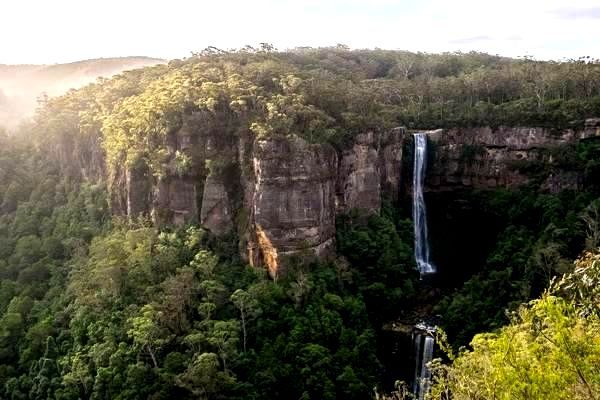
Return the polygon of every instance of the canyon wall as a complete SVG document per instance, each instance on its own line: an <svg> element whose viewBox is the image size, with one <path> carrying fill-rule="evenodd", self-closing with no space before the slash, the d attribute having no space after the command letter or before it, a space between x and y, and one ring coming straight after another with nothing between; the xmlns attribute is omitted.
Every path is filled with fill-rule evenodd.
<svg viewBox="0 0 600 400"><path fill-rule="evenodd" d="M339 152L328 144L310 144L300 137L275 137L254 140L250 182L243 185L253 186L251 198L246 198L244 209L250 210L248 252L251 263L265 264L272 276L279 273L284 260L294 256L316 256L323 258L335 255L335 215L355 208L370 212L378 212L384 198L398 199L404 135L404 129L399 128L383 133L370 132L358 135L352 147Z"/></svg>
<svg viewBox="0 0 600 400"><path fill-rule="evenodd" d="M499 187L516 187L529 183L534 175L533 167L545 166L548 173L544 176L543 189L553 192L569 189L578 189L578 176L573 172L562 168L558 159L564 145L573 144L579 141L600 137L600 119L588 119L584 129L579 130L556 130L545 128L516 127L512 128L500 127L457 128L445 130L427 131L429 140L432 144L432 157L427 174L427 189L438 191L472 188L481 189L493 189Z"/></svg>
<svg viewBox="0 0 600 400"><path fill-rule="evenodd" d="M313 257L326 258L335 254L335 215L354 209L361 209L368 213L378 212L384 199L398 201L402 189L411 190L402 180L402 176L409 176L413 171L402 171L402 167L412 165L412 161L402 158L412 156L412 135L402 128L356 135L353 142L342 150L325 143L310 143L298 136L256 137L247 130L239 129L235 135L224 135L220 129L196 131L191 119L179 131L168 135L165 145L169 155L161 177L152 176L144 165L125 169L121 193L112 193L114 212L134 217L141 214L152 218L157 225L198 223L219 237L236 231L241 255L252 265L265 266L272 276L278 276L293 257ZM589 120L585 129L557 131L540 128L467 128L427 131L432 148L426 185L427 190L452 190L470 188L514 187L529 182L530 176L525 167L532 161L552 162L545 150L600 135L600 120ZM578 178L557 170L544 184L552 191L577 187Z"/></svg>

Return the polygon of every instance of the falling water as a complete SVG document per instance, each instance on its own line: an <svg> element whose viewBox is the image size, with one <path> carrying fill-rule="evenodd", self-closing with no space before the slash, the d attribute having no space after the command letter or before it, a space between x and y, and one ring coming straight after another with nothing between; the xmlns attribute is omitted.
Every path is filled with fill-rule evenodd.
<svg viewBox="0 0 600 400"><path fill-rule="evenodd" d="M423 355L421 363L421 372L419 378L419 388L418 392L419 400L423 400L425 398L425 394L429 391L431 372L429 368L428 363L432 360L433 354L434 339L430 336L425 336Z"/></svg>
<svg viewBox="0 0 600 400"><path fill-rule="evenodd" d="M413 182L413 214L415 241L415 258L420 275L432 274L436 272L435 266L430 261L430 255L428 239L426 206L424 201L423 188L427 158L427 136L423 133L415 133L414 138L414 159ZM428 363L432 360L435 342L434 337L435 327L422 323L415 325L413 337L415 352L415 375L413 387L413 392L416 399L423 400L430 388L431 374Z"/></svg>
<svg viewBox="0 0 600 400"><path fill-rule="evenodd" d="M415 374L413 384L413 393L418 396L421 368L421 360L422 356L421 351L422 333L413 333L413 341L415 348Z"/></svg>
<svg viewBox="0 0 600 400"><path fill-rule="evenodd" d="M413 337L415 349L415 375L413 387L413 393L418 400L423 400L430 387L431 381L431 371L429 368L428 363L432 361L435 341L433 335L435 328L422 324L418 324L416 327L417 331Z"/></svg>
<svg viewBox="0 0 600 400"><path fill-rule="evenodd" d="M427 150L427 136L423 133L416 133L414 136L414 158L413 181L413 215L415 243L415 258L420 275L430 274L435 272L435 267L430 261L430 256L428 240L427 221L426 209L423 192L423 185L425 177L425 173Z"/></svg>
<svg viewBox="0 0 600 400"><path fill-rule="evenodd" d="M423 340L423 336L419 333L413 334L413 342L415 346L415 378L413 382L413 393L418 396L419 390L419 384L421 373L421 343Z"/></svg>

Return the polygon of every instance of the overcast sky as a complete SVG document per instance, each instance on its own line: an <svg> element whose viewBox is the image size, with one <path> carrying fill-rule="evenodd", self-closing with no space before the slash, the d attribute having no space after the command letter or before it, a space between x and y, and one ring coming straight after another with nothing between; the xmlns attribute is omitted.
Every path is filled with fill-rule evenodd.
<svg viewBox="0 0 600 400"><path fill-rule="evenodd" d="M341 43L354 48L380 48L430 52L475 50L515 57L529 55L541 59L562 59L587 55L600 58L600 0L377 0L100 0L0 0L0 63L54 63L101 57L143 55L166 58L180 58L211 45L222 48L231 48L268 41L280 49L302 46L326 46Z"/></svg>

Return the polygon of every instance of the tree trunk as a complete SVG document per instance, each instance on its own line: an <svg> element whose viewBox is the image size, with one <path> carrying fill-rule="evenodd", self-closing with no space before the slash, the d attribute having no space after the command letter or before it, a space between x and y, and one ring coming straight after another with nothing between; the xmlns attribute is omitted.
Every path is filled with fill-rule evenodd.
<svg viewBox="0 0 600 400"><path fill-rule="evenodd" d="M243 337L243 351L246 352L247 335L246 330L245 318L245 314L242 309L241 314L242 323Z"/></svg>
<svg viewBox="0 0 600 400"><path fill-rule="evenodd" d="M150 346L146 346L147 348L147 350L150 355L153 362L154 368L158 368L158 366L156 358L153 351L152 350Z"/></svg>

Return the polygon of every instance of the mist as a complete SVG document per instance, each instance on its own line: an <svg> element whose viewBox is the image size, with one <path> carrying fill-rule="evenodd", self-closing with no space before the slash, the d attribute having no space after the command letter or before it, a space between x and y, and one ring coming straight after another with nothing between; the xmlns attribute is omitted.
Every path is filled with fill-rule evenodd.
<svg viewBox="0 0 600 400"><path fill-rule="evenodd" d="M109 77L124 71L162 63L166 60L144 57L125 57L121 58L105 58L88 60L65 64L43 65L0 65L0 128L4 127L9 131L14 131L17 126L32 117L38 104L39 99L45 95L52 97L61 95L72 89L76 89L95 81L100 77Z"/></svg>

